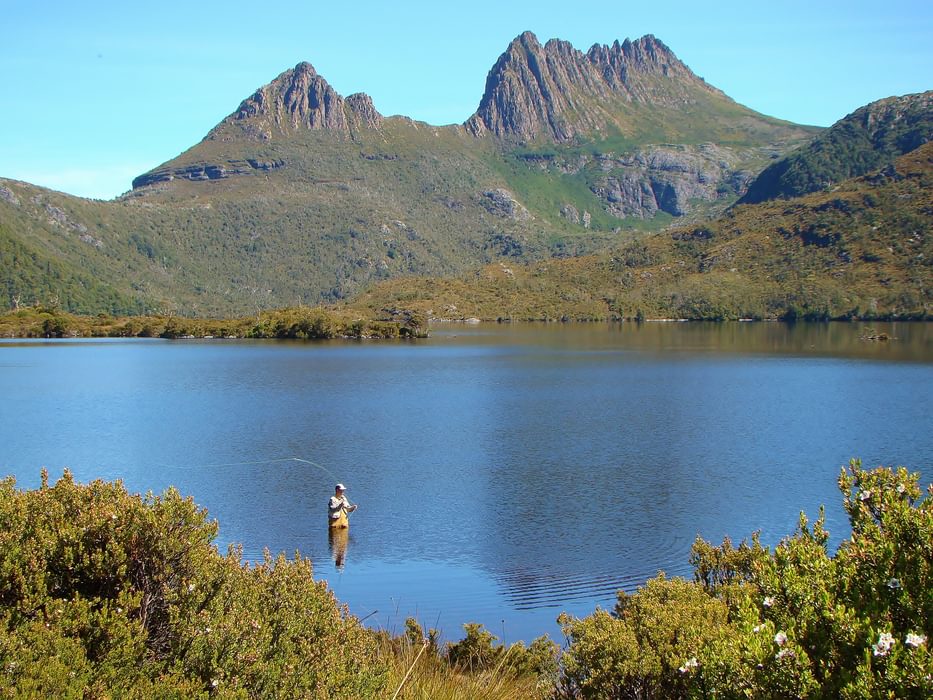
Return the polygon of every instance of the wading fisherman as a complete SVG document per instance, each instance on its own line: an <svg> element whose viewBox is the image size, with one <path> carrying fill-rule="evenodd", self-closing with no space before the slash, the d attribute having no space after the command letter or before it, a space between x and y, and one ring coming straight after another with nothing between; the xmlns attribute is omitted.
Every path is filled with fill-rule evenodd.
<svg viewBox="0 0 933 700"><path fill-rule="evenodd" d="M357 505L351 505L345 494L346 488L341 482L335 485L335 495L329 499L328 508L329 528L348 528L349 523L348 519L348 515L357 509Z"/></svg>

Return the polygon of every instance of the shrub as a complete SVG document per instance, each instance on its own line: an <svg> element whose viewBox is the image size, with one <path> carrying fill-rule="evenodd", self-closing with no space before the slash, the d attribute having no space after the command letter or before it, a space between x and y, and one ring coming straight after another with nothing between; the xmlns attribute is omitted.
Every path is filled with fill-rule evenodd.
<svg viewBox="0 0 933 700"><path fill-rule="evenodd" d="M811 525L803 514L797 531L770 551L760 545L756 536L736 549L727 539L719 548L699 540L692 549L696 583L656 578L630 597L621 592L613 615L600 610L585 619L560 618L569 642L559 691L564 697L661 698L711 697L926 698L933 696L933 656L930 652L933 615L933 498L921 498L917 474L909 474L904 468L864 470L854 459L838 478L852 532L833 556L828 553L823 514Z"/></svg>
<svg viewBox="0 0 933 700"><path fill-rule="evenodd" d="M453 668L470 672L496 670L508 675L519 676L528 676L552 682L556 679L558 667L557 658L558 646L546 636L535 639L527 649L521 641L507 647L495 643L498 638L486 630L479 623L468 623L463 626L467 636L457 642L447 644L445 652L446 661Z"/></svg>
<svg viewBox="0 0 933 700"><path fill-rule="evenodd" d="M218 529L194 503L171 489L159 497L130 495L121 484L98 481L79 486L68 472L51 488L44 473L40 490L19 492L11 478L0 482L0 691L47 697L157 696L192 697L203 695L355 698L371 696L385 684L385 664L376 658L375 639L337 602L323 583L314 582L309 560L268 557L257 567L242 563L236 549L221 557L213 543Z"/></svg>
<svg viewBox="0 0 933 700"><path fill-rule="evenodd" d="M677 578L667 579L661 574L632 596L620 591L613 615L598 610L593 616L581 619L562 616L559 621L571 644L564 656L563 694L571 697L594 698L669 698L686 697L688 684L685 669L691 669L707 645L720 638L729 631L727 605L707 593L700 585Z"/></svg>

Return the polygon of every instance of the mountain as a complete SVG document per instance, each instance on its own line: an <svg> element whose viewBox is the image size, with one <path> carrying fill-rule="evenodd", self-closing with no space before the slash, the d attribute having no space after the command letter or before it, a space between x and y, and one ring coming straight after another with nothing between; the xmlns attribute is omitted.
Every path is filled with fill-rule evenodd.
<svg viewBox="0 0 933 700"><path fill-rule="evenodd" d="M699 222L728 208L766 164L812 138L819 130L766 117L739 105L692 73L661 41L649 36L580 51L556 39L543 44L527 32L516 38L491 69L477 112L460 125L436 127L401 116L383 117L365 93L343 97L308 63L300 63L257 90L190 149L134 180L132 191L112 202L92 202L9 180L0 183L9 196L0 197L0 249L20 249L19 259L31 258L30 268L4 270L8 300L37 298L54 292L70 310L159 310L196 315L244 314L271 307L347 299L379 280L412 275L454 275L493 261L528 262L603 250L679 222ZM62 283L36 285L42 269L59 269Z"/></svg>
<svg viewBox="0 0 933 700"><path fill-rule="evenodd" d="M469 274L450 278L399 279L382 282L355 300L358 309L378 313L422 312L434 317L530 320L561 319L597 320L618 318L765 319L893 318L930 320L933 316L933 144L927 143L879 170L841 183L831 192L818 192L797 198L736 207L719 219L696 226L674 228L594 255L522 265L499 262Z"/></svg>
<svg viewBox="0 0 933 700"><path fill-rule="evenodd" d="M288 70L244 100L236 111L225 119L206 136L205 141L226 142L245 139L250 141L263 142L275 139L284 140L303 131L326 131L334 138L351 140L363 130L378 130L383 120L368 95L357 93L343 99L310 64L303 62ZM202 162L182 167L163 166L133 179L133 188L138 189L161 183L170 182L178 178L194 181L225 179L233 176L273 170L286 166L286 160L264 160L248 157L242 160L230 159L220 163ZM192 148L197 156L201 152Z"/></svg>
<svg viewBox="0 0 933 700"><path fill-rule="evenodd" d="M524 142L538 141L569 142L578 137L622 135L629 138L652 137L652 130L664 131L669 141L682 142L715 135L717 141L728 140L730 130L747 131L761 116L734 103L720 91L708 85L677 58L667 46L650 34L634 41L614 42L611 46L595 45L585 54L564 41L551 40L542 46L532 32L525 32L513 41L489 73L484 94L477 111L466 123L466 128L475 135L491 133L500 138Z"/></svg>
<svg viewBox="0 0 933 700"><path fill-rule="evenodd" d="M755 203L778 198L789 198L829 188L848 178L858 176L891 163L899 156L909 152L933 139L933 90L922 93L883 99L860 108L843 118L803 148L768 166L749 186L739 203Z"/></svg>

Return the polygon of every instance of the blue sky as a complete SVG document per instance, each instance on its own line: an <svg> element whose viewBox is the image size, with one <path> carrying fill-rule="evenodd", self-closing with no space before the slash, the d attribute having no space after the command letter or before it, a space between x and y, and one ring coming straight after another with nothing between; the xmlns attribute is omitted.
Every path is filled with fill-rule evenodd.
<svg viewBox="0 0 933 700"><path fill-rule="evenodd" d="M538 1L449 3L435 2L285 2L166 0L155 3L0 0L0 70L3 80L0 132L0 175L84 196L108 199L129 189L132 178L187 150L258 87L305 59L343 95L367 91L382 114L402 114L435 124L462 122L473 113L480 99L488 71L512 38L529 29L541 39L562 38L580 49L651 33L663 41L695 72L739 102L766 114L802 123L827 126L863 104L887 96L933 89L933 4L929 0L744 2L584 3Z"/></svg>

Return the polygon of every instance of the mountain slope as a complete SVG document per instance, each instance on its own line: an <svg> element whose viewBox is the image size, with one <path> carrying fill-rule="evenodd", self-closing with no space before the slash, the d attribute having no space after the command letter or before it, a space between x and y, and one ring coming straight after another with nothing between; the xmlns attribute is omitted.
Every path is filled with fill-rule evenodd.
<svg viewBox="0 0 933 700"><path fill-rule="evenodd" d="M739 203L756 203L771 199L793 197L826 189L848 178L861 175L890 163L897 157L913 150L933 139L933 90L923 93L883 99L862 107L840 120L806 146L766 168L749 186Z"/></svg>
<svg viewBox="0 0 933 700"><path fill-rule="evenodd" d="M585 319L652 317L710 319L733 318L899 318L930 319L933 315L933 143L927 143L879 171L841 183L833 193L816 193L791 200L736 207L723 217L700 226L673 229L632 242L598 255L537 263L530 266L495 264L475 273L451 279L397 279L378 284L354 302L361 308L379 311L415 310L446 318Z"/></svg>
<svg viewBox="0 0 933 700"><path fill-rule="evenodd" d="M809 139L816 131L756 114L708 86L653 37L594 47L585 54L560 41L541 43L528 32L514 40L492 70L478 112L463 125L436 127L402 117L383 117L364 93L342 98L308 62L296 65L253 93L191 149L134 180L134 190L113 203L91 202L9 181L4 185L22 204L0 199L0 222L8 236L46 251L64 265L88 272L132 305L199 315L243 314L270 307L346 299L374 281L405 275L453 275L492 261L529 262L602 250L679 221L701 221L731 205L768 161ZM48 204L99 243L89 244L71 229L49 223ZM11 295L30 296L30 284L23 278Z"/></svg>
<svg viewBox="0 0 933 700"><path fill-rule="evenodd" d="M134 289L122 273L132 271L121 262L126 252L112 249L110 228L101 226L99 215L111 220L115 206L57 194L24 183L0 179L0 298L12 308L22 305L41 304L81 313L101 313L137 314L155 305L140 288Z"/></svg>

